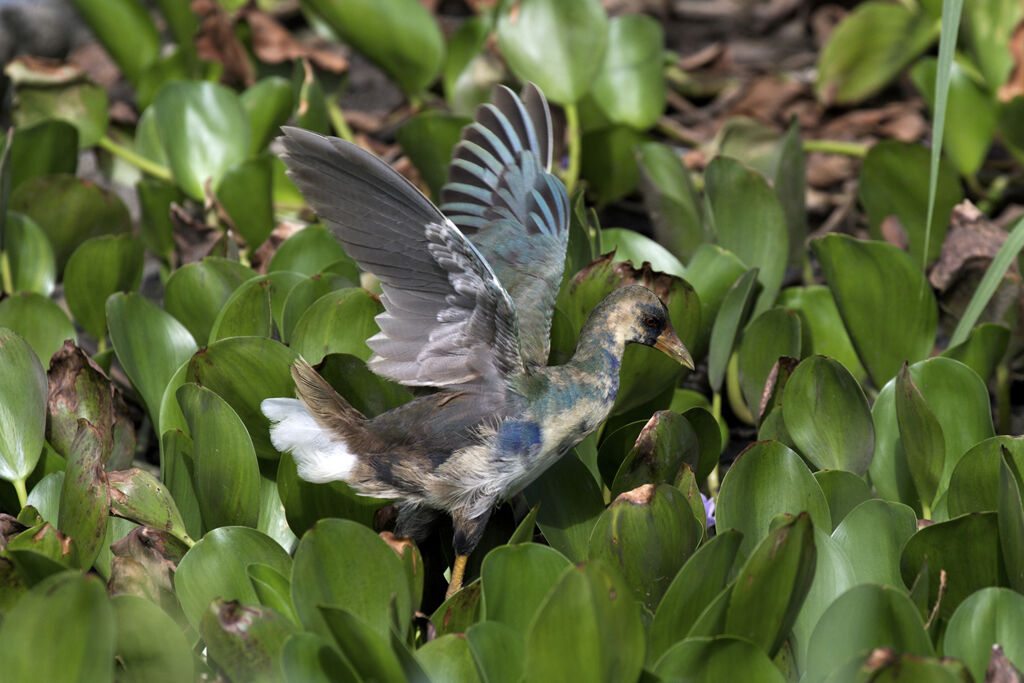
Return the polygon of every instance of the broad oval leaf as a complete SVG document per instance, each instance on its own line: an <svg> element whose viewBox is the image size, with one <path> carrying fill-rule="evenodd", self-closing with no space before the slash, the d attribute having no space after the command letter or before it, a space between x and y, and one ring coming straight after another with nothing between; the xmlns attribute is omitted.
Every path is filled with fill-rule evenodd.
<svg viewBox="0 0 1024 683"><path fill-rule="evenodd" d="M998 483L1000 475L1000 460L1001 450L1005 447L1018 471L1024 469L1024 437L1014 437L999 435L981 441L969 449L957 463L952 473L948 488L947 510L951 518L967 512L995 511L998 507Z"/></svg>
<svg viewBox="0 0 1024 683"><path fill-rule="evenodd" d="M831 291L823 285L814 285L805 287L792 287L784 289L780 292L778 304L783 307L798 312L801 318L802 352L805 356L813 354L831 357L840 363L859 381L865 378L866 372L860 361L844 326Z"/></svg>
<svg viewBox="0 0 1024 683"><path fill-rule="evenodd" d="M431 680L450 680L468 683L479 682L483 680L478 670L469 644L466 638L451 634L446 634L428 642L415 651L415 657Z"/></svg>
<svg viewBox="0 0 1024 683"><path fill-rule="evenodd" d="M26 127L16 127L10 148L9 169L12 191L22 183L33 178L61 174L75 174L78 162L78 130L65 120L49 119Z"/></svg>
<svg viewBox="0 0 1024 683"><path fill-rule="evenodd" d="M752 683L782 683L786 680L763 650L746 639L725 635L712 638L689 638L678 643L657 660L652 671L663 680L684 680L699 683L711 683L715 681L740 680Z"/></svg>
<svg viewBox="0 0 1024 683"><path fill-rule="evenodd" d="M194 680L193 660L189 644L178 624L152 601L135 595L119 594L111 599L117 626L115 654L119 668L116 680L134 683L160 682L165 683L187 683Z"/></svg>
<svg viewBox="0 0 1024 683"><path fill-rule="evenodd" d="M463 128L472 122L472 118L448 114L435 110L427 110L416 115L404 123L396 133L397 140L419 172L435 201L440 201L441 189L447 180L448 165L451 159L453 147L459 142Z"/></svg>
<svg viewBox="0 0 1024 683"><path fill-rule="evenodd" d="M259 276L246 282L232 293L218 314L210 330L209 339L211 343L230 337L270 337L272 332L271 291L274 287L272 279L265 276Z"/></svg>
<svg viewBox="0 0 1024 683"><path fill-rule="evenodd" d="M487 620L504 624L514 629L518 633L525 633L543 600L570 564L566 557L552 548L532 543L525 543L518 545L500 546L487 554L482 565L481 574L483 615Z"/></svg>
<svg viewBox="0 0 1024 683"><path fill-rule="evenodd" d="M708 372L710 385L715 392L721 391L727 367L737 339L749 316L757 295L757 268L748 271L736 281L724 296L710 332L708 360Z"/></svg>
<svg viewBox="0 0 1024 683"><path fill-rule="evenodd" d="M106 478L103 468L103 439L100 430L84 420L80 420L77 433L68 452L67 465L61 491L58 520L61 531L72 539L71 553L74 566L87 571L92 566L105 540L110 500Z"/></svg>
<svg viewBox="0 0 1024 683"><path fill-rule="evenodd" d="M105 304L111 294L136 290L141 282L143 267L143 248L141 242L130 233L116 236L101 236L84 241L72 254L65 265L64 278L65 295L68 307L77 322L96 339L105 339L107 328Z"/></svg>
<svg viewBox="0 0 1024 683"><path fill-rule="evenodd" d="M297 631L297 627L274 609L262 606L249 606L219 598L214 600L203 614L200 631L207 648L207 654L232 680L245 681L273 681L279 679L283 645L287 638Z"/></svg>
<svg viewBox="0 0 1024 683"><path fill-rule="evenodd" d="M288 271L300 273L307 276L311 276L340 261L351 263L351 270L342 273L335 268L331 271L343 275L354 282L358 282L358 271L354 263L345 253L337 239L323 225L310 225L295 233L278 247L267 266L267 272Z"/></svg>
<svg viewBox="0 0 1024 683"><path fill-rule="evenodd" d="M286 123L294 107L294 97L291 83L285 78L278 76L269 76L262 79L241 93L240 100L248 118L250 129L250 153L254 155L263 151L273 138L279 134L279 126Z"/></svg>
<svg viewBox="0 0 1024 683"><path fill-rule="evenodd" d="M511 628L498 622L484 621L475 624L466 631L466 637L478 668L490 683L516 683L522 679L524 663L523 658L525 645L522 636Z"/></svg>
<svg viewBox="0 0 1024 683"><path fill-rule="evenodd" d="M662 143L650 142L637 146L638 166L640 173L640 184L645 206L653 224L654 232L657 242L682 261L689 261L705 241L700 205L689 174L676 150ZM696 287L698 283L690 281Z"/></svg>
<svg viewBox="0 0 1024 683"><path fill-rule="evenodd" d="M870 583L886 585L903 590L904 586L900 571L900 559L903 547L917 529L917 519L913 509L901 504L873 498L857 506L840 523L832 533L832 539L844 550L857 583Z"/></svg>
<svg viewBox="0 0 1024 683"><path fill-rule="evenodd" d="M283 341L288 342L295 325L308 308L320 298L332 292L355 286L355 283L339 275L328 273L318 273L298 281L289 291L284 302L281 314L281 321L279 327Z"/></svg>
<svg viewBox="0 0 1024 683"><path fill-rule="evenodd" d="M642 428L618 469L610 487L611 495L616 496L646 484L675 484L684 465L695 471L699 464L701 453L697 435L690 422L678 413L666 410L656 412Z"/></svg>
<svg viewBox="0 0 1024 683"><path fill-rule="evenodd" d="M758 416L766 382L773 367L780 357L785 356L799 358L801 353L801 326L799 317L793 312L780 308L772 308L753 319L743 331L737 350L740 387L745 401L752 414Z"/></svg>
<svg viewBox="0 0 1024 683"><path fill-rule="evenodd" d="M833 530L838 526L848 513L860 504L872 498L872 493L864 478L843 470L821 470L814 473L814 478L821 487L829 506Z"/></svg>
<svg viewBox="0 0 1024 683"><path fill-rule="evenodd" d="M243 283L256 276L255 271L239 262L217 257L208 257L199 262L186 264L172 272L165 285L164 304L165 310L179 320L190 332L198 344L205 345L217 316L232 293Z"/></svg>
<svg viewBox="0 0 1024 683"><path fill-rule="evenodd" d="M254 158L244 159L226 169L216 187L216 198L229 217L233 227L244 240L250 249L254 250L266 240L275 226L274 209L271 201L272 195L272 158L268 155L262 155Z"/></svg>
<svg viewBox="0 0 1024 683"><path fill-rule="evenodd" d="M365 340L380 331L374 317L384 310L378 299L362 288L348 288L325 295L312 304L299 319L292 331L290 339L292 349L309 362L315 364L331 353L349 353L365 361L372 354Z"/></svg>
<svg viewBox="0 0 1024 683"><path fill-rule="evenodd" d="M52 356L63 347L65 340L77 341L77 336L73 324L56 301L35 292L21 292L0 300L0 326L9 328L16 332L29 343L44 366L48 367Z"/></svg>
<svg viewBox="0 0 1024 683"><path fill-rule="evenodd" d="M46 403L48 387L46 374L37 356L26 341L9 328L0 327L0 365L4 370L0 375L0 477L9 481L25 479L34 469L42 453L47 411Z"/></svg>
<svg viewBox="0 0 1024 683"><path fill-rule="evenodd" d="M1024 596L1006 588L988 587L975 592L963 601L951 617L943 638L943 651L946 656L961 659L969 668L976 681L985 681L993 646L997 644L1002 647L1004 655L1019 668L1024 665L1024 640L1019 635L1024 632Z"/></svg>
<svg viewBox="0 0 1024 683"><path fill-rule="evenodd" d="M676 257L655 241L635 231L621 228L607 228L601 230L601 244L604 251L615 250L615 261L629 261L637 268L647 261L654 270L671 274L681 278L685 276L685 269Z"/></svg>
<svg viewBox="0 0 1024 683"><path fill-rule="evenodd" d="M6 214L5 252L9 260L11 277L14 292L29 291L48 296L53 290L57 279L56 264L53 249L44 231L28 216L11 211Z"/></svg>
<svg viewBox="0 0 1024 683"><path fill-rule="evenodd" d="M747 270L743 263L732 253L716 245L704 242L697 247L691 260L687 265L686 279L698 294L701 303L700 334L694 346L689 348L696 359L703 356L707 349L720 308L730 289Z"/></svg>
<svg viewBox="0 0 1024 683"><path fill-rule="evenodd" d="M604 54L604 62L592 84L591 92L597 104L610 121L628 125L639 130L646 130L655 124L665 109L666 87L662 72L664 41L661 25L651 17L640 14L616 16L608 22L608 42Z"/></svg>
<svg viewBox="0 0 1024 683"><path fill-rule="evenodd" d="M537 524L549 545L559 551L574 562L583 562L587 556L592 529L605 508L601 489L588 468L574 451L562 457L524 490L524 495L531 506L540 504L537 517Z"/></svg>

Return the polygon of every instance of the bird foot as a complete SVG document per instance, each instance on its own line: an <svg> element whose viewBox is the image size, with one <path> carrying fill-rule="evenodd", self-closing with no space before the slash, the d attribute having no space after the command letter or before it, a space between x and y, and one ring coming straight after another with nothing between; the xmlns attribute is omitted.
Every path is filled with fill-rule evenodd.
<svg viewBox="0 0 1024 683"><path fill-rule="evenodd" d="M462 583L468 556L464 555L457 555L453 564L451 577L445 598L449 599L462 588Z"/></svg>

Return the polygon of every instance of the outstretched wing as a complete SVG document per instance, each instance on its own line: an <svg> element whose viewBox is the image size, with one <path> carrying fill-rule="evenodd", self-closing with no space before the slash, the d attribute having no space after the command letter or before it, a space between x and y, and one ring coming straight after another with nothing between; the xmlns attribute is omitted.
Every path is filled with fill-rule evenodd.
<svg viewBox="0 0 1024 683"><path fill-rule="evenodd" d="M384 312L376 318L382 331L366 342L375 353L368 363L375 373L411 386L496 388L504 377L522 371L515 307L490 267L471 242L411 184L386 164L354 144L293 128L284 128L282 157L291 178L326 225L336 234L348 254L365 270L374 274L382 282Z"/></svg>
<svg viewBox="0 0 1024 683"><path fill-rule="evenodd" d="M517 308L522 355L527 367L546 365L549 353L551 320L564 266L569 220L569 202L564 186L550 171L552 152L552 124L547 102L535 85L527 84L521 99L506 87L496 88L492 104L482 105L477 111L475 122L467 127L454 151L447 182L441 192L441 210L471 240L495 272Z"/></svg>

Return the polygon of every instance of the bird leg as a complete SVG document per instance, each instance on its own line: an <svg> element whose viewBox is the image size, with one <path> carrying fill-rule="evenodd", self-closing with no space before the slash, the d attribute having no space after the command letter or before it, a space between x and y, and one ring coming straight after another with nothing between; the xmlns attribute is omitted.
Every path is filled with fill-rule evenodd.
<svg viewBox="0 0 1024 683"><path fill-rule="evenodd" d="M468 555L457 555L453 564L451 575L451 579L445 597L446 600L450 598L461 589L465 569L468 559Z"/></svg>
<svg viewBox="0 0 1024 683"><path fill-rule="evenodd" d="M450 598L461 589L468 557L479 542L491 513L492 506L488 505L485 512L474 517L468 517L463 511L457 510L452 512L452 518L454 530L453 546L456 556L452 568L451 578L446 595L446 599Z"/></svg>

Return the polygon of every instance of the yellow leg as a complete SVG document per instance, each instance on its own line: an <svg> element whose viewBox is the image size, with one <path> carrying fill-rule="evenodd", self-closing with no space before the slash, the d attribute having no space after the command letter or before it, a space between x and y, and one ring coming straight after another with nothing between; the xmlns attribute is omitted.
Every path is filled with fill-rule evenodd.
<svg viewBox="0 0 1024 683"><path fill-rule="evenodd" d="M457 555L452 568L451 579L446 594L446 599L450 598L461 589L463 578L468 556L464 555Z"/></svg>

